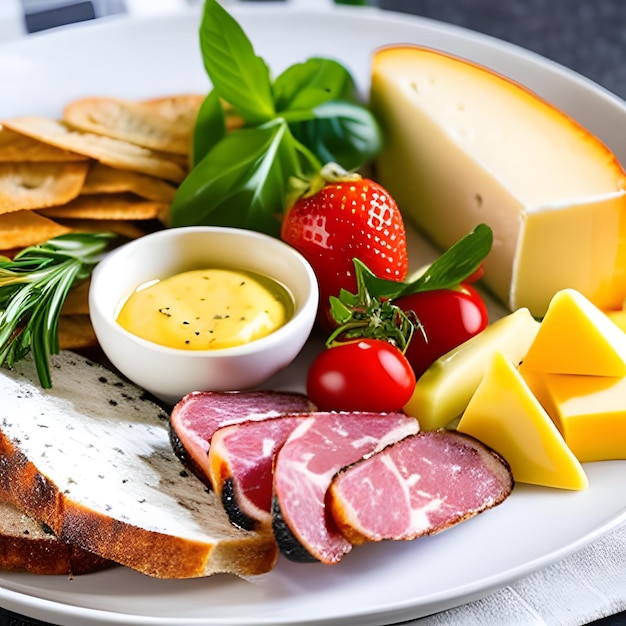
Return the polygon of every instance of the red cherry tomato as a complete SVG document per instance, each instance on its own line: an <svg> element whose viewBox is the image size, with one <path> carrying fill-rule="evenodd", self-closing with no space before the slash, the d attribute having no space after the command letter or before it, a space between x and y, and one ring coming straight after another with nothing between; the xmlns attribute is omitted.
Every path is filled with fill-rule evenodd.
<svg viewBox="0 0 626 626"><path fill-rule="evenodd" d="M422 325L424 333L417 328L405 353L418 379L434 361L484 329L488 323L488 314L484 301L475 289L464 283L458 290L436 290L418 293L395 300L396 305L406 312L413 311Z"/></svg>
<svg viewBox="0 0 626 626"><path fill-rule="evenodd" d="M399 349L386 341L378 339L361 339L361 340L339 344L323 351L314 361L308 372L307 383L307 393L312 402L321 410L389 412L400 410L409 400L413 392L415 384L415 376L407 359Z"/></svg>

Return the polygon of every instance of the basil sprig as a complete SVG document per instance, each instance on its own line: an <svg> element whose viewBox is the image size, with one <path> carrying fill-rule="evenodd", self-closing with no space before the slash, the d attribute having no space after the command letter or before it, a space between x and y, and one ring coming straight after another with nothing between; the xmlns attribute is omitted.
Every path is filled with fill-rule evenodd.
<svg viewBox="0 0 626 626"><path fill-rule="evenodd" d="M408 282L399 282L378 278L359 259L354 259L356 272L364 274L362 278L364 287L371 296L381 299L393 300L421 292L443 289L454 289L477 270L491 250L493 242L493 232L489 226L481 223L446 250L416 278Z"/></svg>
<svg viewBox="0 0 626 626"><path fill-rule="evenodd" d="M407 348L415 330L425 335L425 331L419 320L413 315L406 313L395 303L403 297L427 291L456 288L478 269L492 248L493 236L491 228L485 224L479 224L469 233L456 242L441 255L418 277L406 282L393 281L377 277L358 257L353 259L357 289L356 294L342 289L338 296L329 297L330 313L337 327L327 339L326 345L331 347L335 342L364 337L382 339L392 342L403 351Z"/></svg>
<svg viewBox="0 0 626 626"><path fill-rule="evenodd" d="M213 87L200 108L194 131L192 157L192 170L180 186L170 209L169 226L179 226L203 224L249 228L277 236L280 231L280 217L287 208L294 189L305 188L327 161L336 162L349 171L357 169L374 157L380 149L382 141L380 128L370 111L360 103L355 83L349 71L335 60L315 57L289 67L273 81L265 61L255 53L252 44L237 21L215 0L206 0L200 28L200 44L204 65ZM227 131L227 114L238 116L243 122L239 129Z"/></svg>

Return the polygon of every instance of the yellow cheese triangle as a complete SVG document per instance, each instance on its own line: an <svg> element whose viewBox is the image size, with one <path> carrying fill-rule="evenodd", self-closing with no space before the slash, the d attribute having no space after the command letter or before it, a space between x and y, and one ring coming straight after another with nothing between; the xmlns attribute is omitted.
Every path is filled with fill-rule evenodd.
<svg viewBox="0 0 626 626"><path fill-rule="evenodd" d="M626 335L599 309L580 293L572 289L565 289L558 292L552 299L537 335L527 354L521 367L522 371L619 377L626 376Z"/></svg>
<svg viewBox="0 0 626 626"><path fill-rule="evenodd" d="M557 488L576 490L585 489L588 485L587 477L580 463L569 449L557 428L512 363L499 353L494 357L479 386L467 407L458 425L458 430L475 437L500 454L510 465L515 481Z"/></svg>

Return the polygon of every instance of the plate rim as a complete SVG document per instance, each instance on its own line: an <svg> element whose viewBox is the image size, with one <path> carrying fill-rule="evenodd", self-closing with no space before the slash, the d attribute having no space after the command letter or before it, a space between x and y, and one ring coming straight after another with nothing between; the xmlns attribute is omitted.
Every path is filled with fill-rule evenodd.
<svg viewBox="0 0 626 626"><path fill-rule="evenodd" d="M455 25L441 22L428 18L375 9L385 21L409 20L426 28L434 28L453 36L458 35L482 45L487 41L489 45L548 67L553 71L564 74L571 80L591 85L598 96L603 95L626 114L626 103L597 83L560 64L517 45ZM16 606L24 606L17 600L27 598L26 608L33 609L31 617L42 619L53 617L69 617L79 619L82 625L88 617L91 623L101 623L100 618L107 618L105 623L126 624L148 624L171 623L171 618L165 618L161 621L149 616L144 617L64 604L0 586L0 596ZM519 565L509 571L505 578L499 578L486 588L475 588L479 583L469 584L463 602L457 603L448 598L449 606L437 610L443 610L489 594L505 585L574 553L626 522L626 504L622 511L614 514L603 524L576 541L535 560L530 564ZM90 23L74 24L27 36L23 39L10 41L0 46L0 56L16 47L32 47L31 41L48 41L63 36L73 30L81 33L78 37L84 37L90 33L115 29L121 24L129 27L172 18L170 16L109 16ZM402 606L397 604L392 608L378 610L377 616L411 619L422 616L407 616L406 612L415 607L407 599ZM271 3L272 7L233 5L233 12L236 16L248 14L265 13L274 9L284 11L286 7L280 3ZM191 617L181 619L177 624L193 626L201 624L240 624L227 618ZM354 17L353 12L361 9L351 7L341 7L333 10L336 14ZM195 7L175 17L197 19L199 12ZM307 16L311 11L288 5L291 13ZM281 623L305 624L310 623L320 624L330 622L332 618L311 622L307 620ZM275 623L262 617L260 621L249 622L260 625ZM374 616L369 612L362 614L353 613L350 617ZM445 597L447 592L440 592L440 596ZM361 13L360 18L368 17ZM0 572L0 582L3 576Z"/></svg>

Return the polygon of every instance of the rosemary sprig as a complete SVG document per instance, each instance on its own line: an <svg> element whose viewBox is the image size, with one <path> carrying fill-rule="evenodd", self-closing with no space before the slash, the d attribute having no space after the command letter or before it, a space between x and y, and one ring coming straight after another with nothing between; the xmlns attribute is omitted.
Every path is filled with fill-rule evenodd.
<svg viewBox="0 0 626 626"><path fill-rule="evenodd" d="M69 291L74 285L87 278L117 235L103 232L99 233L72 233L60 236L38 245L25 248L12 259L0 256L0 365L11 367L31 351L42 388L50 388L52 384L49 362L49 355L59 353L58 326L60 312Z"/></svg>

